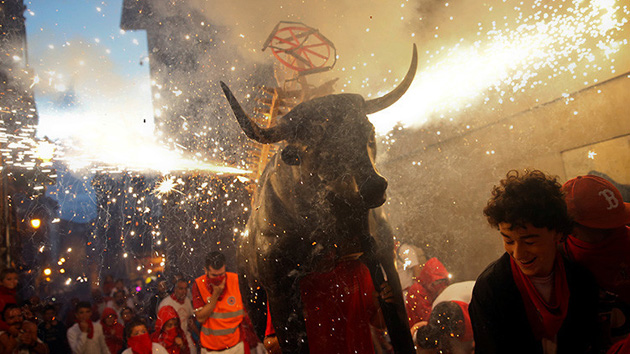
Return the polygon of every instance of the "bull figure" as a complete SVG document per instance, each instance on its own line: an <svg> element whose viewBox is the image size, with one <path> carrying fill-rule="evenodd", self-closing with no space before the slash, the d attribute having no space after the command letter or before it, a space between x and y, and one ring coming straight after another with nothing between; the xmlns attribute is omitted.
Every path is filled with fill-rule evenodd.
<svg viewBox="0 0 630 354"><path fill-rule="evenodd" d="M310 272L331 270L338 258L351 253L364 252L362 259L369 268L377 290L382 283L384 270L394 294L394 304L381 302L391 338L398 353L414 353L413 346L408 328L400 286L393 262L393 240L374 240L370 233L369 210L381 206L386 200L387 180L379 174L374 165L376 150L375 131L367 116L391 105L403 95L411 84L417 68L417 52L414 44L411 65L404 79L394 90L382 97L366 101L358 94L339 94L325 96L301 103L279 119L275 126L263 129L249 118L226 85L222 81L221 86L241 127L248 137L261 143L285 142L284 147L270 161L261 176L244 236L240 240L238 256L239 271L248 283L241 289L247 306L256 299L246 297L262 287L266 293L273 323L281 346L284 353L309 353L300 296L299 280Z"/></svg>

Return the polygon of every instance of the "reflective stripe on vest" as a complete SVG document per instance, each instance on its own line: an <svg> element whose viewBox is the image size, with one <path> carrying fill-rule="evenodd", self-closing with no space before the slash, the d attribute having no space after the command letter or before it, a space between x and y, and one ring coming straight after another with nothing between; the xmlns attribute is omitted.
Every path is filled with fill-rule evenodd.
<svg viewBox="0 0 630 354"><path fill-rule="evenodd" d="M241 334L239 329L244 313L242 301L240 293L237 273L226 272L226 281L225 289L220 301L218 301L213 312L202 325L200 336L200 340L203 347L210 350L223 350L231 347L239 343ZM203 275L195 280L201 296L206 301L211 295L206 283L207 275Z"/></svg>

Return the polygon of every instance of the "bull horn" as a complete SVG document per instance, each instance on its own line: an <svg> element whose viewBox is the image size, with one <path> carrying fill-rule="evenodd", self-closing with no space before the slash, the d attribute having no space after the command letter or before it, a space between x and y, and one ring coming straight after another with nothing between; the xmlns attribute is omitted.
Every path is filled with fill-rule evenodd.
<svg viewBox="0 0 630 354"><path fill-rule="evenodd" d="M393 90L385 95L384 96L366 101L366 108L367 114L374 113L388 107L397 101L407 90L413 81L417 68L417 49L414 42L413 47L412 61L408 71L402 82Z"/></svg>
<svg viewBox="0 0 630 354"><path fill-rule="evenodd" d="M269 128L262 128L252 121L244 111L238 101L234 96L231 91L225 83L221 81L220 83L223 91L240 125L242 129L249 138L261 143L274 143L285 139L282 133L284 128L282 124L277 125Z"/></svg>

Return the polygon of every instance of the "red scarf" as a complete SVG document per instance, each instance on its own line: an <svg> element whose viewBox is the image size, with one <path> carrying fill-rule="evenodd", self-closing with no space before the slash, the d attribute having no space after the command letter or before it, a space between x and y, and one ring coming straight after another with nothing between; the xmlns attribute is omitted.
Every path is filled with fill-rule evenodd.
<svg viewBox="0 0 630 354"><path fill-rule="evenodd" d="M94 335L94 329L93 322L89 319L86 321L88 325L88 339L92 339Z"/></svg>
<svg viewBox="0 0 630 354"><path fill-rule="evenodd" d="M128 345L132 350L133 354L151 354L152 350L152 342L150 337L148 333L144 333L144 334L131 337L127 340Z"/></svg>
<svg viewBox="0 0 630 354"><path fill-rule="evenodd" d="M168 330L159 332L155 332L152 336L152 341L159 343L167 350L169 354L182 354L190 352L186 338L184 332L180 328L174 327ZM175 340L177 337L181 338L184 344L184 348L182 348L175 343Z"/></svg>
<svg viewBox="0 0 630 354"><path fill-rule="evenodd" d="M177 298L174 293L170 295L172 299L176 301L176 302L180 304L184 304L185 298L182 300L181 301L177 299Z"/></svg>
<svg viewBox="0 0 630 354"><path fill-rule="evenodd" d="M566 316L568 308L570 293L568 286L564 265L562 258L559 254L556 254L556 260L554 266L554 287L552 295L552 305L546 303L527 276L523 274L519 267L516 264L512 257L510 257L513 278L521 294L525 307L528 319L536 338L541 341L542 337L553 340L557 334Z"/></svg>

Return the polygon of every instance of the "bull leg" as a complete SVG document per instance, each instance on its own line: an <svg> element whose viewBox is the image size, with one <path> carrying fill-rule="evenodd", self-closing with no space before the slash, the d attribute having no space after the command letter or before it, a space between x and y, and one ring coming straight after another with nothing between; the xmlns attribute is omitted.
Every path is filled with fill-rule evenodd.
<svg viewBox="0 0 630 354"><path fill-rule="evenodd" d="M309 354L309 350L306 335L306 330L302 307L299 285L299 281L295 278L291 277L286 277L277 282L268 290L267 295L273 324L276 332L277 337L283 353Z"/></svg>

